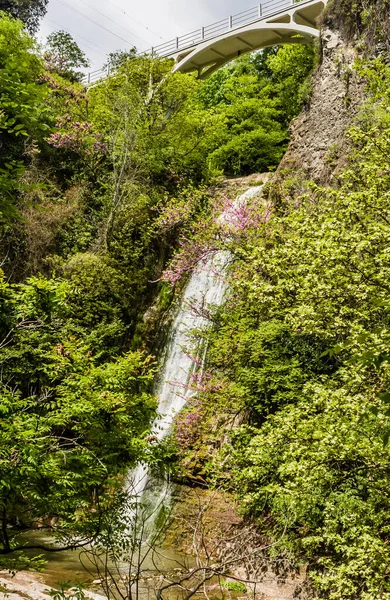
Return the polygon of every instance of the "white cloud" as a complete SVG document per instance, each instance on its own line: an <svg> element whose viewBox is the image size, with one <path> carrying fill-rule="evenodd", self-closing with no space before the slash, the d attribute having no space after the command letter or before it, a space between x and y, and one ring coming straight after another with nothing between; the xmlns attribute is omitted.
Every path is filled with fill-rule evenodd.
<svg viewBox="0 0 390 600"><path fill-rule="evenodd" d="M107 53L120 49L125 49L134 45L143 50L191 31L225 17L232 13L238 13L254 5L255 0L141 0L61 0L50 0L47 14L41 25L39 36L42 41L53 31L64 28L70 32L91 60L91 69L99 69L105 61Z"/></svg>

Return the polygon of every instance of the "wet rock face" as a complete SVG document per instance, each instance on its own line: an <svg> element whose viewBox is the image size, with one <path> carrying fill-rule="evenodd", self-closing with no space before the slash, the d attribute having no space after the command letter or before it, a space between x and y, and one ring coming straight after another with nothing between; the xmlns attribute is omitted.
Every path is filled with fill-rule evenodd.
<svg viewBox="0 0 390 600"><path fill-rule="evenodd" d="M332 184L337 178L338 171L345 166L348 142L345 138L345 133L352 123L358 113L364 99L364 83L354 72L353 66L358 55L355 48L345 44L338 32L327 29L321 33L322 57L321 63L313 77L311 98L308 105L292 123L290 128L291 142L288 150L279 168L279 173L284 169L300 169L309 178L323 185Z"/></svg>

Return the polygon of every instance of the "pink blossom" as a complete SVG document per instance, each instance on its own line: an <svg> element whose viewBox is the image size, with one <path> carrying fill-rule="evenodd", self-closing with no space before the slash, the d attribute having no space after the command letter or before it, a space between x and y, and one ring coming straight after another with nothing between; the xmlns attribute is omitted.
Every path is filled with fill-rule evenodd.
<svg viewBox="0 0 390 600"><path fill-rule="evenodd" d="M66 131L51 134L46 141L55 148L70 150L79 154L99 154L106 152L107 148L106 144L102 142L100 134L92 132L93 124L86 122L70 122L70 118L68 114L66 117L57 119L57 127L64 129L66 127Z"/></svg>
<svg viewBox="0 0 390 600"><path fill-rule="evenodd" d="M182 236L179 243L180 248L170 265L165 271L160 279L174 286L184 275L192 272L207 261L213 253L237 243L251 231L255 230L270 221L272 215L271 208L265 205L262 196L257 196L248 200L238 202L224 197L214 200L212 207L212 213L216 216L198 223L191 238ZM171 223L175 218L171 216Z"/></svg>

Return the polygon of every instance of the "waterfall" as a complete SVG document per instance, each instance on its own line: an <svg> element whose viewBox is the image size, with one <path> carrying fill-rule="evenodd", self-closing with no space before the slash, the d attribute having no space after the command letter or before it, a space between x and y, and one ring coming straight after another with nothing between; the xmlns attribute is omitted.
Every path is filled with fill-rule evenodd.
<svg viewBox="0 0 390 600"><path fill-rule="evenodd" d="M195 337L193 332L205 330L210 324L205 314L207 308L221 306L227 287L227 267L231 258L230 251L219 251L212 254L194 270L185 288L180 306L170 330L160 381L157 391L159 416L155 421L152 428L152 435L159 442L170 432L175 417L183 408L193 393L190 386L191 375L203 365L207 349L204 343ZM128 481L129 492L140 501L150 479L147 466L140 464L130 473ZM260 195L262 187L251 187L235 201L219 218L221 223L228 223L229 211L234 211L256 195ZM166 484L154 493L153 505L159 506L167 492ZM197 306L202 307L203 311L195 310Z"/></svg>
<svg viewBox="0 0 390 600"><path fill-rule="evenodd" d="M204 264L200 265L194 270L184 291L180 306L170 330L164 363L157 391L159 416L153 424L151 435L160 441L169 433L175 417L183 408L193 392L190 388L191 376L198 368L199 362L203 363L206 348L198 341L198 348L191 343L194 331L203 331L209 324L207 318L195 310L195 306L210 307L221 306L226 288L226 268L230 259L230 253L226 251L219 251L210 256ZM131 494L140 498L149 481L148 467L141 462L130 475Z"/></svg>

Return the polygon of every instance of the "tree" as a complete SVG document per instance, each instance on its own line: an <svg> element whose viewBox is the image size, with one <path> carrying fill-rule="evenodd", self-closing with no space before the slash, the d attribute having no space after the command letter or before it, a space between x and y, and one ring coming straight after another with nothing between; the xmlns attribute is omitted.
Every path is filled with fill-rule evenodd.
<svg viewBox="0 0 390 600"><path fill-rule="evenodd" d="M136 503L136 492L131 483L126 491L121 494L117 506L105 513L101 536L91 545L81 550L80 561L91 577L98 575L99 584L107 600L139 600L152 594L158 600L166 600L177 596L186 600L196 597L203 592L202 597L208 598L208 592L218 592L223 599L227 590L248 592L253 599L257 598L258 588L264 577L264 555L270 548L265 539L255 528L244 524L236 515L226 514L217 525L210 516L214 503L218 504L218 491L206 495L191 491L184 515L172 503L170 484L156 479L151 481ZM165 555L164 548L167 537L171 539L177 532L191 542L190 553L175 557ZM285 575L283 567L278 569L280 575Z"/></svg>
<svg viewBox="0 0 390 600"><path fill-rule="evenodd" d="M59 524L52 531L70 546L74 545L73 534L77 531L83 540L89 540L99 533L101 528L101 515L115 498L115 494L121 484L121 473L126 465L135 464L142 456L145 445L143 438L154 413L155 401L149 390L154 372L152 361L143 352L128 352L115 359L101 363L92 346L68 333L72 311L68 296L70 285L64 281L40 278L34 278L19 286L12 286L1 280L0 358L3 369L0 380L0 507L0 555L12 554L16 549L22 549L15 538L17 533L9 525L27 527L43 514L59 515Z"/></svg>
<svg viewBox="0 0 390 600"><path fill-rule="evenodd" d="M298 114L310 92L311 77L316 58L316 53L314 47L307 45L287 45L280 48L276 54L270 54L267 59L266 63L271 73L269 85L266 89L270 96L275 95L278 99L278 104L282 111L284 118L285 127Z"/></svg>
<svg viewBox="0 0 390 600"><path fill-rule="evenodd" d="M10 14L12 17L20 19L26 26L30 33L35 33L38 29L40 19L46 15L48 0L0 0L0 10Z"/></svg>
<svg viewBox="0 0 390 600"><path fill-rule="evenodd" d="M207 109L216 111L224 119L225 129L218 148L210 151L211 164L229 174L237 175L268 170L278 164L286 149L288 138L288 125L292 118L299 113L307 94L307 80L313 69L315 51L311 47L288 46L277 49L271 48L253 55L242 57L210 77L199 90L199 98Z"/></svg>
<svg viewBox="0 0 390 600"><path fill-rule="evenodd" d="M46 44L46 61L50 70L57 72L60 75L73 81L80 81L84 74L76 70L78 69L88 67L90 63L85 54L80 48L70 34L64 31L57 31L48 36Z"/></svg>
<svg viewBox="0 0 390 600"><path fill-rule="evenodd" d="M91 91L90 112L92 119L107 141L112 168L110 187L112 196L106 196L107 206L107 218L102 233L102 244L107 247L116 224L121 223L126 227L126 237L140 218L139 202L143 202L145 216L148 199L146 195L152 188L160 185L171 190L184 182L198 182L208 178L207 157L210 146L213 147L218 136L220 120L203 109L197 101L195 91L200 84L191 76L171 72L171 61L146 57L135 58L131 55L116 71L114 75ZM123 241L118 238L113 242L122 246ZM123 234L117 231L117 236Z"/></svg>
<svg viewBox="0 0 390 600"><path fill-rule="evenodd" d="M36 47L34 42L23 29L22 23L0 12L0 61L1 65L0 78L0 169L0 223L7 221L16 214L16 204L20 187L20 177L23 173L25 165L24 157L26 139L38 141L42 141L45 134L49 128L48 123L48 109L46 105L48 91L46 85L39 81L43 70L43 64L36 52Z"/></svg>
<svg viewBox="0 0 390 600"><path fill-rule="evenodd" d="M136 46L128 50L120 50L109 53L107 63L102 67L111 70L115 70L125 65L127 61L137 57L137 51Z"/></svg>

